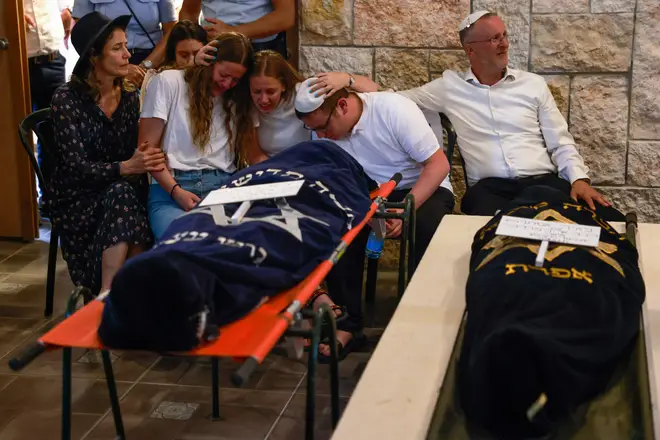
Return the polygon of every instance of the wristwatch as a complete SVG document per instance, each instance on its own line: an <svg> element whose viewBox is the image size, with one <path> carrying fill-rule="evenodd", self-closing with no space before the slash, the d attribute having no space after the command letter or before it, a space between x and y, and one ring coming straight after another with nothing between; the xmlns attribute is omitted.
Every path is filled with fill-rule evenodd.
<svg viewBox="0 0 660 440"><path fill-rule="evenodd" d="M144 67L146 70L151 69L153 65L152 61L148 60L145 60L140 63L140 66Z"/></svg>
<svg viewBox="0 0 660 440"><path fill-rule="evenodd" d="M351 88L353 85L355 81L355 78L353 76L349 74L349 79L348 88Z"/></svg>

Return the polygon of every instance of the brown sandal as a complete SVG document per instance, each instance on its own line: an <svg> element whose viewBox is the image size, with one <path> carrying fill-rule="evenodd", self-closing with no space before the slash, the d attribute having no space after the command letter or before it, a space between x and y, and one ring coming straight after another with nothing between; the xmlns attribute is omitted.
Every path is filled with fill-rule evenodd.
<svg viewBox="0 0 660 440"><path fill-rule="evenodd" d="M335 315L335 323L341 322L349 316L345 308L336 304L329 305L331 310ZM314 304L321 296L325 295L331 299L327 291L323 287L319 286L315 291L310 299L307 304L308 308L314 309ZM305 337L304 349L308 350L311 344L311 340ZM325 318L323 325L325 328ZM322 339L326 335L322 334ZM339 315L335 312L340 311Z"/></svg>

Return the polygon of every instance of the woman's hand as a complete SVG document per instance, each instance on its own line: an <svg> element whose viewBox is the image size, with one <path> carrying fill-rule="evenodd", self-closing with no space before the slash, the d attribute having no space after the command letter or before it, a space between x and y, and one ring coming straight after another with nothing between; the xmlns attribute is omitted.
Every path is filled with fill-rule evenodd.
<svg viewBox="0 0 660 440"><path fill-rule="evenodd" d="M128 67L129 73L125 76L126 80L133 84L138 88L140 88L144 79L145 72L140 66L129 64Z"/></svg>
<svg viewBox="0 0 660 440"><path fill-rule="evenodd" d="M350 76L347 72L326 72L324 73L320 73L315 76L317 79L310 83L311 87L310 91L316 94L314 96L322 96L325 98L332 96L335 92L349 86Z"/></svg>
<svg viewBox="0 0 660 440"><path fill-rule="evenodd" d="M143 142L135 151L132 157L128 160L120 164L120 171L122 175L142 174L148 172L155 172L164 171L166 164L166 156L159 148L151 146L146 142Z"/></svg>
<svg viewBox="0 0 660 440"><path fill-rule="evenodd" d="M201 199L195 194L185 190L179 186L176 186L172 191L171 196L184 211L190 211Z"/></svg>
<svg viewBox="0 0 660 440"><path fill-rule="evenodd" d="M194 66L208 66L216 60L217 44L217 40L214 40L209 43L203 47L195 54L194 61Z"/></svg>

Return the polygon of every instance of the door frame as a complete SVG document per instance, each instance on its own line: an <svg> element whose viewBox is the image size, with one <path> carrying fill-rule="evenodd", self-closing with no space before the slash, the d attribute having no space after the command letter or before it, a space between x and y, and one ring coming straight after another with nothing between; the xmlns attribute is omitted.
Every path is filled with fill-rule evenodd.
<svg viewBox="0 0 660 440"><path fill-rule="evenodd" d="M18 188L6 188L2 190L11 190L19 192L20 208L20 236L10 238L17 238L27 241L31 241L38 236L38 220L36 200L37 196L35 175L28 158L23 149L18 136L18 127L20 123L31 111L31 104L26 36L24 26L24 9L22 0L0 0L4 2L4 36L9 42L9 50L3 52L3 56L9 57L11 94L10 126L15 128L14 135L10 137L6 145L11 148L11 140L15 138L15 166L18 184Z"/></svg>

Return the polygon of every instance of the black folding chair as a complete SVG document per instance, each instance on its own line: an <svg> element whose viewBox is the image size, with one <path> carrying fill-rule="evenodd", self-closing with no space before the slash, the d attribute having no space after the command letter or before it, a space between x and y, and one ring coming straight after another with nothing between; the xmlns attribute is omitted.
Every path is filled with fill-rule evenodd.
<svg viewBox="0 0 660 440"><path fill-rule="evenodd" d="M451 123L446 115L442 113L439 113L443 129L447 132L447 142L446 155L450 165L450 174L453 168L453 159L454 151L458 151L463 171L466 188L468 187L467 175L465 171L465 163L463 158L460 152L457 141L457 135Z"/></svg>
<svg viewBox="0 0 660 440"><path fill-rule="evenodd" d="M42 109L27 116L19 125L19 136L30 161L32 168L36 175L43 197L47 197L48 187L51 171L53 144L53 128L50 119L50 109ZM46 288L46 302L44 316L49 318L53 312L53 305L56 263L59 239L57 228L46 210L42 210L42 214L51 220L51 235L49 249ZM42 158L42 167L38 162L33 150L32 131L36 134L40 144L40 154Z"/></svg>

